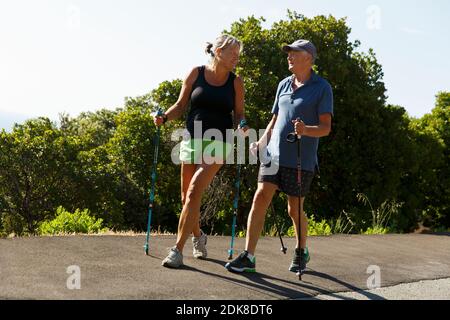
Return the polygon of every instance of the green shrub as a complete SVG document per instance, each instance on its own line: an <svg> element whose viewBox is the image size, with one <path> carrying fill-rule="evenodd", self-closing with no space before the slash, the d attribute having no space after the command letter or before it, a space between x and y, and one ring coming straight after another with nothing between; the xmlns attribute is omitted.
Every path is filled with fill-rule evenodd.
<svg viewBox="0 0 450 320"><path fill-rule="evenodd" d="M339 217L336 219L332 219L331 224L332 234L348 234L352 232L352 231L355 226L355 224L349 214L344 210L343 210Z"/></svg>
<svg viewBox="0 0 450 320"><path fill-rule="evenodd" d="M2 227L1 230L0 234L2 234L5 236L11 235L16 236L25 236L29 233L26 230L26 223L25 219L21 216L16 214L9 214L5 213L0 216L0 218Z"/></svg>
<svg viewBox="0 0 450 320"><path fill-rule="evenodd" d="M364 233L361 229L361 234L370 235L380 235L389 233L389 229L387 228L385 228L377 226L373 228L371 227L369 227Z"/></svg>
<svg viewBox="0 0 450 320"><path fill-rule="evenodd" d="M73 213L67 212L61 205L57 210L55 219L48 221L44 221L39 227L39 235L46 235L69 234L73 233L84 234L100 233L108 230L102 226L104 219L97 219L91 216L88 209L81 211L78 209Z"/></svg>
<svg viewBox="0 0 450 320"><path fill-rule="evenodd" d="M308 218L308 236L327 236L332 234L330 225L328 224L326 220L323 220L319 222L316 221L314 215L310 215L312 216ZM291 237L295 237L295 233L294 226L291 226L288 230L287 234Z"/></svg>
<svg viewBox="0 0 450 320"><path fill-rule="evenodd" d="M391 229L389 226L391 218L397 216L401 207L403 206L403 203L392 200L385 200L378 208L374 208L371 203L368 197L365 194L359 193L357 195L357 200L370 207L370 211L372 216L372 226L368 228L364 234L385 234L391 231Z"/></svg>
<svg viewBox="0 0 450 320"><path fill-rule="evenodd" d="M450 228L447 228L443 226L437 226L439 227L432 228L432 232L437 233L446 233L450 232Z"/></svg>

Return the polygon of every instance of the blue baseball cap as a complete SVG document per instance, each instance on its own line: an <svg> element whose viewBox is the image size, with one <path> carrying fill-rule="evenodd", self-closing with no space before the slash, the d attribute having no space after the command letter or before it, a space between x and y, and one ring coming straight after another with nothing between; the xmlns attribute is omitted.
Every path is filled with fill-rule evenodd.
<svg viewBox="0 0 450 320"><path fill-rule="evenodd" d="M305 51L312 55L312 56L315 60L317 57L317 50L313 43L307 40L300 39L292 43L293 44L283 46L282 49L284 52L295 51Z"/></svg>

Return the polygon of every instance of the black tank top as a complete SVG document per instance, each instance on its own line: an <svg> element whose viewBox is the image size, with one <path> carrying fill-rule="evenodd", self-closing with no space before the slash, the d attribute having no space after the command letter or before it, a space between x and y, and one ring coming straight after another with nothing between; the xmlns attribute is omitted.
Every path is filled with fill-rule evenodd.
<svg viewBox="0 0 450 320"><path fill-rule="evenodd" d="M236 75L231 72L227 81L223 86L213 86L207 83L205 76L205 66L198 67L199 74L193 86L190 98L191 105L186 124L187 129L193 139L194 137L194 121L202 121L202 136L207 129L218 129L222 134L224 140L226 136L226 129L233 129L233 123L232 115L235 105L235 97L234 80Z"/></svg>

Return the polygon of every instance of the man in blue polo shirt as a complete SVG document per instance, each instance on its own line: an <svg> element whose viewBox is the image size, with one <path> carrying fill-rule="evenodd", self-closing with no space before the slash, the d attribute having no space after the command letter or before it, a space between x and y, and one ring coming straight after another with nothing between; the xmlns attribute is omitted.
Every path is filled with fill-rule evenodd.
<svg viewBox="0 0 450 320"><path fill-rule="evenodd" d="M331 85L312 70L317 54L316 47L308 40L298 40L290 45L284 46L283 50L288 54L289 71L293 74L281 81L277 90L275 102L272 110L273 116L264 134L257 144L260 149L267 145L267 152L269 156L270 162L261 165L258 180L258 188L254 197L252 207L248 219L246 243L246 249L236 259L225 266L229 271L242 272L255 272L255 253L257 242L263 228L265 215L274 195L277 190L286 193L288 197L288 211L298 235L298 227L299 196L301 200L301 238L294 251L294 256L289 270L293 272L304 271L310 259L308 249L306 245L307 237L307 218L303 211L303 204L314 176L319 167L317 153L320 138L330 134L333 111L333 97ZM288 143L286 137L294 131L297 135L301 136L301 157L302 179L301 188L298 188L297 177L297 144Z"/></svg>

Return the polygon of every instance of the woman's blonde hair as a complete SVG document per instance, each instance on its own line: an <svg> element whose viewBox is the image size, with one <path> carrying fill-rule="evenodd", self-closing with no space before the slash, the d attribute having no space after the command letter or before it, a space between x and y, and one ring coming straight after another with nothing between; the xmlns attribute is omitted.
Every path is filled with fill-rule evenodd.
<svg viewBox="0 0 450 320"><path fill-rule="evenodd" d="M217 37L214 43L215 44L207 42L207 44L205 52L210 55L213 59L213 63L215 60L215 53L214 53L216 49L221 48L222 50L228 48L228 47L238 45L240 48L241 53L242 51L242 43L236 38L230 35L224 34L218 37Z"/></svg>

